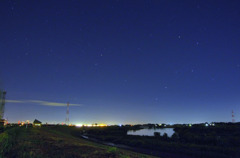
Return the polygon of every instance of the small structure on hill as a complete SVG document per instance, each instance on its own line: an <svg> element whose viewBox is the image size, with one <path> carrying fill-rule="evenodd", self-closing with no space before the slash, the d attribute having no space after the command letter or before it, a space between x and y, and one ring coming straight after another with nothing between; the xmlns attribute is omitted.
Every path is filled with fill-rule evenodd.
<svg viewBox="0 0 240 158"><path fill-rule="evenodd" d="M42 126L42 122L36 119L35 119L33 123L33 127L41 127Z"/></svg>

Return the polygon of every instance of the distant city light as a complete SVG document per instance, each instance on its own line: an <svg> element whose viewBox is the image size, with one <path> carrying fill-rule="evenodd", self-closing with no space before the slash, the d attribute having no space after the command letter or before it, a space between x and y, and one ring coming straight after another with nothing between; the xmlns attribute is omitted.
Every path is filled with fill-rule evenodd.
<svg viewBox="0 0 240 158"><path fill-rule="evenodd" d="M210 126L215 126L215 124L213 123L211 123Z"/></svg>
<svg viewBox="0 0 240 158"><path fill-rule="evenodd" d="M108 125L106 124L77 124L74 126L79 127L84 127L82 126L89 127L104 127Z"/></svg>
<svg viewBox="0 0 240 158"><path fill-rule="evenodd" d="M108 126L106 124L99 124L100 127Z"/></svg>
<svg viewBox="0 0 240 158"><path fill-rule="evenodd" d="M76 124L76 127L82 127L82 124Z"/></svg>

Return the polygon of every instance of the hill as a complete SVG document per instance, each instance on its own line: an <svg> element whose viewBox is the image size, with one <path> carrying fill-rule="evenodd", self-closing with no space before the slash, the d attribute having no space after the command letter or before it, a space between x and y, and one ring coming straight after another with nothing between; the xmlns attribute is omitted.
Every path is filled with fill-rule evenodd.
<svg viewBox="0 0 240 158"><path fill-rule="evenodd" d="M77 157L81 158L85 158L89 157L94 158L137 158L141 157L142 158L150 158L151 156L141 154L121 149L115 147L111 147L99 144L85 140L80 138L74 137L69 134L67 129L57 130L45 127L43 128L35 128L13 127L15 128L8 129L3 133L0 134L0 141L1 157L33 157L42 158L51 157L66 158L64 157L73 158Z"/></svg>

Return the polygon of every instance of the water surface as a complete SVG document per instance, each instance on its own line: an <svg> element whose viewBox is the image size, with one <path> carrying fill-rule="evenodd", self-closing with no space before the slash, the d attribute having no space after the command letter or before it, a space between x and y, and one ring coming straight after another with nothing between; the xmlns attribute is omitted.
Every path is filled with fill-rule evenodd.
<svg viewBox="0 0 240 158"><path fill-rule="evenodd" d="M159 129L142 129L134 131L135 130L130 130L126 133L129 135L133 135L146 136L154 136L154 132L160 132L161 137L165 132L170 138L174 133L174 132L173 128L161 128Z"/></svg>

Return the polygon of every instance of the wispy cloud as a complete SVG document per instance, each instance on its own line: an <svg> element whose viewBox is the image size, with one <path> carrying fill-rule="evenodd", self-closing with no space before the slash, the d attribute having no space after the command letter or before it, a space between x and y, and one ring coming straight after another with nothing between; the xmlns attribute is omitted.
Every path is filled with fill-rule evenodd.
<svg viewBox="0 0 240 158"><path fill-rule="evenodd" d="M65 106L68 104L66 103L53 102L38 100L6 100L6 103L32 103L45 106L56 106L58 107ZM82 106L82 104L69 104L69 106Z"/></svg>
<svg viewBox="0 0 240 158"><path fill-rule="evenodd" d="M11 103L24 103L24 101L18 100L6 100L6 102Z"/></svg>

